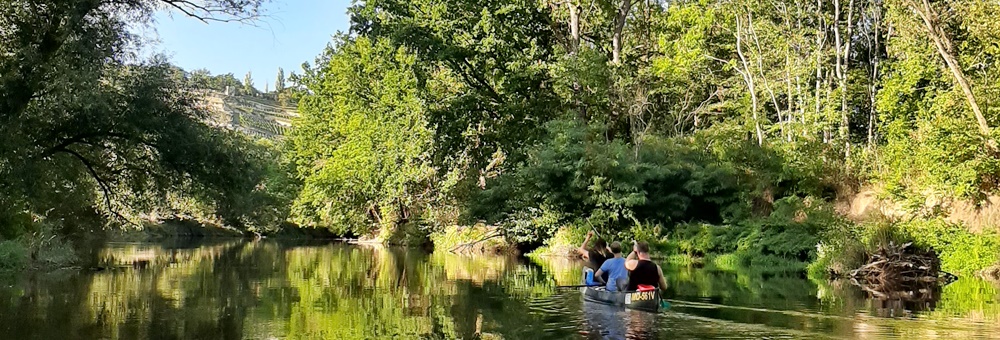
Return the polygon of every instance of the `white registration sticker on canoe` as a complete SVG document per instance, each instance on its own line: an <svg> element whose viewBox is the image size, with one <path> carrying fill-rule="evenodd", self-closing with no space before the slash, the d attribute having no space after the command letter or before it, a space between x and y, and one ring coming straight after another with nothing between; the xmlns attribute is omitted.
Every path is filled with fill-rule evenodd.
<svg viewBox="0 0 1000 340"><path fill-rule="evenodd" d="M645 291L643 292L634 292L626 294L625 301L626 304L630 304L634 301L646 301L655 299L655 291Z"/></svg>

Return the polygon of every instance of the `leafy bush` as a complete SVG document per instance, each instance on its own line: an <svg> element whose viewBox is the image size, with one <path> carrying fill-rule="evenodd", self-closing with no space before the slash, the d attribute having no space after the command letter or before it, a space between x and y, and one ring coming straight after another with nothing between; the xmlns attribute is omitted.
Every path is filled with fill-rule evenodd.
<svg viewBox="0 0 1000 340"><path fill-rule="evenodd" d="M953 104L959 100L949 84L925 69L925 64L911 59L895 63L899 69L885 83L885 89L880 91L879 110L883 112L885 121L880 129L887 139L885 145L879 148L875 177L896 200L921 199L928 190L959 198L981 199L997 186L1000 161L963 106ZM996 140L998 136L995 129L989 139Z"/></svg>
<svg viewBox="0 0 1000 340"><path fill-rule="evenodd" d="M680 251L689 255L700 256L707 256L711 254L739 254L740 261L726 263L732 264L750 265L755 258L759 266L768 263L775 259L801 262L810 261L816 258L816 248L821 230L846 224L841 218L836 215L830 205L822 201L810 198L801 198L793 196L775 202L775 209L769 216L741 221L735 224L722 226L703 224L689 224L678 227L670 239L675 239Z"/></svg>
<svg viewBox="0 0 1000 340"><path fill-rule="evenodd" d="M548 126L549 140L531 152L527 161L512 174L502 176L470 202L469 212L474 216L490 221L506 221L507 228L519 230L528 227L515 222L543 216L537 207L544 207L549 217L556 217L545 222L547 230L572 218L580 218L603 234L612 235L630 230L634 226L643 223L671 226L678 222L691 220L721 222L723 211L741 203L739 196L740 189L731 169L722 165L709 154L692 147L680 140L650 138L637 148L622 142L604 140L601 127L588 127L574 121L557 121ZM520 234L543 236L548 232ZM532 241L529 236L519 241Z"/></svg>
<svg viewBox="0 0 1000 340"><path fill-rule="evenodd" d="M533 254L543 255L564 256L573 254L575 249L582 243L589 229L578 225L570 225L559 228L553 236L545 240L543 246L535 250Z"/></svg>
<svg viewBox="0 0 1000 340"><path fill-rule="evenodd" d="M915 220L900 224L899 228L911 238L916 245L933 249L938 252L942 262L942 269L958 273L975 273L997 263L1000 259L1000 236L995 232L972 233L968 228L960 224L950 223L939 218L926 220Z"/></svg>
<svg viewBox="0 0 1000 340"><path fill-rule="evenodd" d="M27 249L21 243L10 240L0 241L0 271L9 271L20 270L27 266L29 259L29 254Z"/></svg>
<svg viewBox="0 0 1000 340"><path fill-rule="evenodd" d="M420 80L414 73L415 56L391 44L388 40L341 36L324 54L324 63L303 80L310 91L300 102L301 117L297 118L290 136L291 149L303 187L292 208L293 220L303 225L326 227L337 233L363 235L378 227L390 227L396 223L404 223L429 195L423 194L435 173L429 154L433 134L428 126L426 109L417 89Z"/></svg>

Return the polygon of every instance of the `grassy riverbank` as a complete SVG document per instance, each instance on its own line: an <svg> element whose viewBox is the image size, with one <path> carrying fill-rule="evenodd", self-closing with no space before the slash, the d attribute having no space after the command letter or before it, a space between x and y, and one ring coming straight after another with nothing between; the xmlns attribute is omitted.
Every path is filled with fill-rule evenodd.
<svg viewBox="0 0 1000 340"><path fill-rule="evenodd" d="M764 273L804 271L809 263L796 259L792 259L774 255L769 255L742 250L738 250L726 253L713 252L692 254L680 251L681 244L696 242L696 239L672 239L668 236L660 239L645 240L650 243L652 255L655 260L676 265L706 267L724 271L751 271ZM529 256L554 257L570 257L577 256L574 251L582 242L587 231L583 228L566 227L560 229L553 238L549 239L544 246L533 251ZM631 239L626 237L624 243Z"/></svg>
<svg viewBox="0 0 1000 340"><path fill-rule="evenodd" d="M765 272L808 271L811 276L820 277L841 275L864 264L866 257L881 245L889 243L900 244L912 243L914 247L935 250L941 259L942 270L962 276L976 275L999 280L997 269L1000 262L1000 235L992 231L972 232L968 227L939 218L894 221L882 219L853 223L834 214L819 218L786 221L785 231L774 232L782 220L778 217L726 226L695 224L678 226L673 232L663 232L659 229L622 233L611 240L626 240L637 239L650 242L654 257L673 264L707 266L726 271L749 270ZM589 228L568 226L561 229L532 254L539 256L574 256L573 250L581 244Z"/></svg>
<svg viewBox="0 0 1000 340"><path fill-rule="evenodd" d="M777 202L774 211L766 217L753 218L722 225L699 223L682 224L670 227L659 226L637 227L611 235L605 238L627 242L634 239L649 242L655 256L660 256L672 262L709 265L722 269L752 268L763 271L803 271L808 263L816 258L816 250L824 230L836 225L843 225L848 222L834 213L831 206L821 201L810 199L789 198ZM564 255L583 241L583 235L591 228L570 226L562 228L535 253L549 255Z"/></svg>

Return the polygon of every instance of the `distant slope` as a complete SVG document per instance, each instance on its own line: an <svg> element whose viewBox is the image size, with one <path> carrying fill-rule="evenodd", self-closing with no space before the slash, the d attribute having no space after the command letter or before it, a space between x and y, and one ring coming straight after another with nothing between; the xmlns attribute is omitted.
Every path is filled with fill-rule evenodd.
<svg viewBox="0 0 1000 340"><path fill-rule="evenodd" d="M291 126L292 119L298 116L297 108L293 106L281 106L278 102L265 97L247 96L235 96L216 91L202 91L205 108L212 112L208 122L213 125L242 132L250 136L275 140L282 138Z"/></svg>

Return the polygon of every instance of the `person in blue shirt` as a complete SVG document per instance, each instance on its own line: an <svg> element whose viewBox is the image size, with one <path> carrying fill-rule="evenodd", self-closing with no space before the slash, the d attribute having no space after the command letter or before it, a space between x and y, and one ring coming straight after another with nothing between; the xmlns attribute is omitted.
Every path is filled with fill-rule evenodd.
<svg viewBox="0 0 1000 340"><path fill-rule="evenodd" d="M608 248L610 252L615 257L606 259L594 276L596 280L600 281L606 285L607 291L621 291L626 287L628 279L628 271L625 266L625 258L622 257L622 247L621 243L616 241L611 244ZM607 273L607 280L602 276Z"/></svg>

